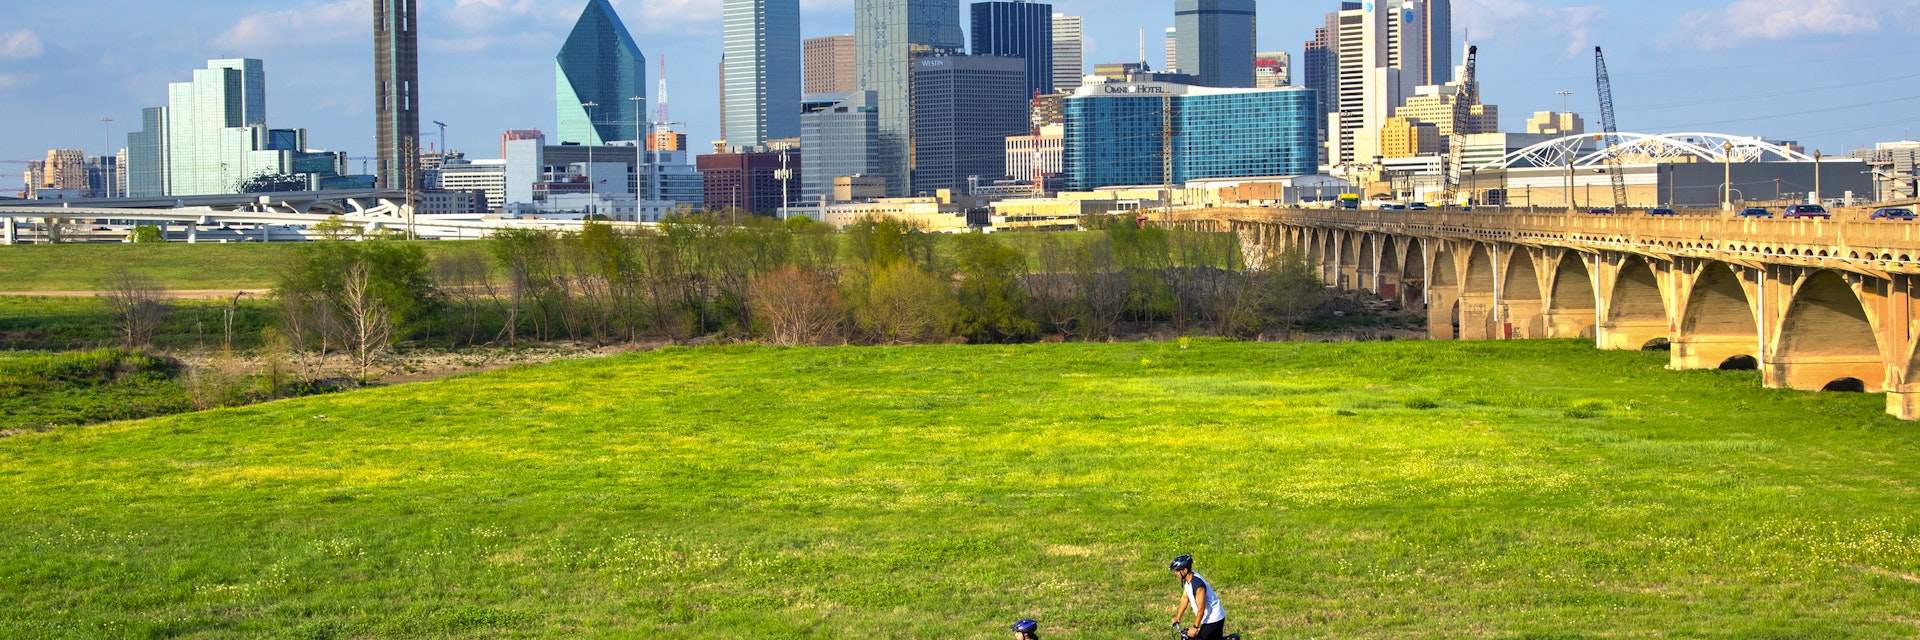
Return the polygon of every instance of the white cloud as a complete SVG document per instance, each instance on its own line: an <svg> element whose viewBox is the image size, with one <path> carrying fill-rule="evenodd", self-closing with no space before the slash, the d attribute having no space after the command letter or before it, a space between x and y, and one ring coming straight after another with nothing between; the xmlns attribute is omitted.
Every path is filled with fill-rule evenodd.
<svg viewBox="0 0 1920 640"><path fill-rule="evenodd" d="M43 54L45 49L44 44L41 40L33 31L26 29L21 29L10 33L0 34L0 59L29 59L38 57Z"/></svg>
<svg viewBox="0 0 1920 640"><path fill-rule="evenodd" d="M17 74L0 74L0 89L6 89L24 86L29 83L30 79L28 76Z"/></svg>
<svg viewBox="0 0 1920 640"><path fill-rule="evenodd" d="M240 19L235 25L219 36L214 44L216 49L235 50L282 47L291 45L332 43L357 38L370 38L371 7L367 3L357 0L342 0L326 4L313 4L292 9L251 14Z"/></svg>
<svg viewBox="0 0 1920 640"><path fill-rule="evenodd" d="M1461 28L1476 41L1524 40L1532 42L1563 42L1568 55L1578 55L1591 49L1598 29L1607 12L1601 5L1595 4L1567 7L1544 7L1527 0L1464 0L1456 6L1455 28Z"/></svg>
<svg viewBox="0 0 1920 640"><path fill-rule="evenodd" d="M1722 48L1752 40L1776 40L1808 36L1826 36L1847 35L1880 31L1883 11L1871 10L1862 0L1736 0L1722 10L1688 12L1680 18L1681 30L1705 48Z"/></svg>

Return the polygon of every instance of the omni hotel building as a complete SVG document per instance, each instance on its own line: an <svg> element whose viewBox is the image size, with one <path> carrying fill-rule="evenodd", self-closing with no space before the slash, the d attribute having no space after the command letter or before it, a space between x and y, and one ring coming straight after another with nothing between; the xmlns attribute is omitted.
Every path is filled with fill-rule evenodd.
<svg viewBox="0 0 1920 640"><path fill-rule="evenodd" d="M1065 177L1067 190L1089 190L1103 187L1176 184L1202 179L1310 175L1318 171L1316 92L1306 88L1222 89L1161 82L1133 82L1086 85L1065 99ZM1171 175L1167 175L1164 152L1170 146L1172 150Z"/></svg>

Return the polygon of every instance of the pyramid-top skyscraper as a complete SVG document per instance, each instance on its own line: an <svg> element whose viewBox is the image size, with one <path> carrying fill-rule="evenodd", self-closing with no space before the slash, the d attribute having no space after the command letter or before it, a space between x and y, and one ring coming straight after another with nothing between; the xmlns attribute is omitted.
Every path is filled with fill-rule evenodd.
<svg viewBox="0 0 1920 640"><path fill-rule="evenodd" d="M610 140L638 140L637 129L645 112L646 60L608 0L590 0L556 58L556 107L558 118L558 141L602 146Z"/></svg>

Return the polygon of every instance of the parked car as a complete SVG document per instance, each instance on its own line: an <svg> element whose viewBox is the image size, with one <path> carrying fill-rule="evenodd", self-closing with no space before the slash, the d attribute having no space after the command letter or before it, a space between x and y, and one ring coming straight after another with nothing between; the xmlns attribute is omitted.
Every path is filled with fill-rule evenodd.
<svg viewBox="0 0 1920 640"><path fill-rule="evenodd" d="M1747 218L1766 218L1770 219L1774 217L1771 211L1763 207L1749 207L1739 212L1736 217Z"/></svg>
<svg viewBox="0 0 1920 640"><path fill-rule="evenodd" d="M1408 210L1425 211L1429 210L1429 206L1423 202L1414 202L1407 206Z"/></svg>
<svg viewBox="0 0 1920 640"><path fill-rule="evenodd" d="M1661 207L1648 210L1647 215L1652 216L1677 216L1678 214L1675 209Z"/></svg>
<svg viewBox="0 0 1920 640"><path fill-rule="evenodd" d="M1871 214L1870 219L1877 220L1912 221L1916 219L1916 215L1914 211L1909 209L1894 207L1880 208Z"/></svg>
<svg viewBox="0 0 1920 640"><path fill-rule="evenodd" d="M1787 207L1783 216L1787 219L1811 218L1824 219L1831 219L1832 215L1820 205L1814 204L1796 204Z"/></svg>

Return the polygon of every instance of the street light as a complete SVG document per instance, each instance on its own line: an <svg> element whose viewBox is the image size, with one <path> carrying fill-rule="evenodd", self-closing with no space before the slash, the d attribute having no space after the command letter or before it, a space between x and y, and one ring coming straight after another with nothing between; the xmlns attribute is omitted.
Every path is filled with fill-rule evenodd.
<svg viewBox="0 0 1920 640"><path fill-rule="evenodd" d="M593 108L600 106L595 102L590 101L581 104L587 111L589 130L587 145L587 174L590 198L587 207L589 216L597 212L593 205L594 197L597 192L597 186L594 181L593 164L593 147L598 134L593 117Z"/></svg>
<svg viewBox="0 0 1920 640"><path fill-rule="evenodd" d="M1723 141L1723 165L1725 174L1723 186L1723 211L1728 212L1733 211L1732 200L1731 171L1731 153L1733 149L1732 141Z"/></svg>

